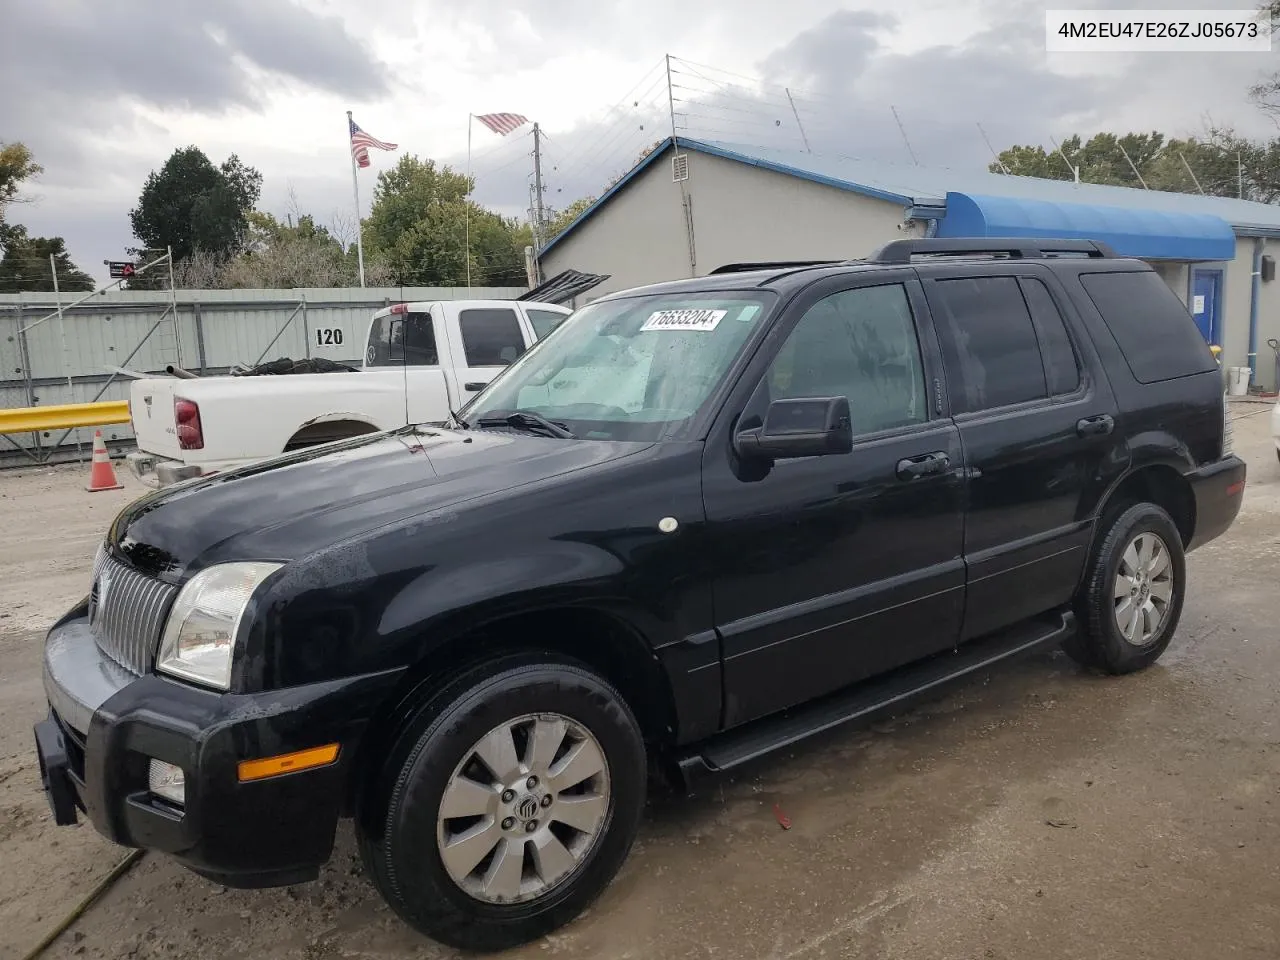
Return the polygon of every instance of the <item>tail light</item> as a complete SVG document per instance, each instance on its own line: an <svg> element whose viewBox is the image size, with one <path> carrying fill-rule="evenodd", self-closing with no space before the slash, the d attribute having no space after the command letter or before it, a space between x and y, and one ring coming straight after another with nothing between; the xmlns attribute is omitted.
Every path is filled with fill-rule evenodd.
<svg viewBox="0 0 1280 960"><path fill-rule="evenodd" d="M198 405L194 402L183 398L174 398L174 414L180 450L196 450L203 449L203 435Z"/></svg>

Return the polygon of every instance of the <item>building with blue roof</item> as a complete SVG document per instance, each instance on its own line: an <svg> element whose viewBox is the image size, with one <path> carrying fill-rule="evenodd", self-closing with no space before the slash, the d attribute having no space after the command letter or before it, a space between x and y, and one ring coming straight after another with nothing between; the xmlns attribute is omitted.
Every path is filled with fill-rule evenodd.
<svg viewBox="0 0 1280 960"><path fill-rule="evenodd" d="M909 236L1086 238L1107 242L1120 254L1148 261L1187 305L1208 341L1223 346L1223 364L1255 367L1255 383L1275 389L1274 356L1266 341L1280 337L1280 302L1270 244L1280 243L1280 207L1236 199L995 174L985 171L922 167L681 137L661 144L542 249L538 260L546 277L567 269L610 275L591 297L646 283L707 274L721 264L752 261L858 258L890 240Z"/></svg>

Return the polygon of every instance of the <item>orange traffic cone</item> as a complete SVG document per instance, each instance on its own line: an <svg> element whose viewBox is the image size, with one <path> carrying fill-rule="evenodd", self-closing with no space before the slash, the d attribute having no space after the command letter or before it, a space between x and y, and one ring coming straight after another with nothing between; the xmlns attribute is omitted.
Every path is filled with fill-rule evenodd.
<svg viewBox="0 0 1280 960"><path fill-rule="evenodd" d="M95 492L122 489L123 485L119 483L114 472L102 434L100 429L95 431L90 482L86 489L90 492Z"/></svg>

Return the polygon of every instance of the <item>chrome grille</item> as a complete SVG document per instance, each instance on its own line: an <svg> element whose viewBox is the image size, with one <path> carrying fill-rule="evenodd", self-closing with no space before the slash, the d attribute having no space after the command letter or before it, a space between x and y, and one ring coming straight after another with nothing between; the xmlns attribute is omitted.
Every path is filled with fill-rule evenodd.
<svg viewBox="0 0 1280 960"><path fill-rule="evenodd" d="M104 548L100 547L94 563L89 610L91 631L99 648L114 661L134 673L141 675L150 671L167 612L177 592L177 588L140 573L110 557Z"/></svg>

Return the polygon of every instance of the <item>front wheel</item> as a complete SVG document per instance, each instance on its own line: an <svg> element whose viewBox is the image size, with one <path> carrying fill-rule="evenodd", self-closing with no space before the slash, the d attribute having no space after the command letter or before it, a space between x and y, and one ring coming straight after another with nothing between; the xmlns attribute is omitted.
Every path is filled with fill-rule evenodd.
<svg viewBox="0 0 1280 960"><path fill-rule="evenodd" d="M631 848L643 810L646 782L645 750L638 724L619 694L600 677L575 665L516 658L468 672L428 699L405 724L379 781L366 799L367 811L361 818L361 851L378 890L407 923L444 944L471 950L500 950L540 937L573 919L607 887Z"/></svg>
<svg viewBox="0 0 1280 960"><path fill-rule="evenodd" d="M1139 503L1113 517L1094 553L1076 604L1079 633L1064 647L1081 664L1113 674L1133 672L1154 663L1168 646L1180 618L1185 590L1185 560L1181 535L1167 512L1152 503Z"/></svg>

